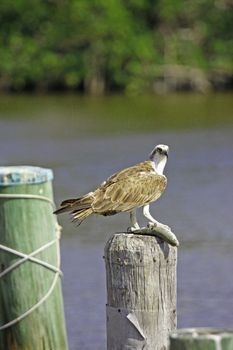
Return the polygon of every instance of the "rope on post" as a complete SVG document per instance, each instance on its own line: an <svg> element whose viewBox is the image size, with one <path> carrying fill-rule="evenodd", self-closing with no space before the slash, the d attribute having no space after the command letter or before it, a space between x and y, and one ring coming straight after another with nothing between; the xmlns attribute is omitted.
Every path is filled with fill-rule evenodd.
<svg viewBox="0 0 233 350"><path fill-rule="evenodd" d="M32 307L22 314L16 318L0 327L0 331L12 326L20 321L29 315L48 299L54 289L58 279L58 277L62 275L60 268L60 247L59 242L61 235L61 227L56 220L56 239L53 240L45 244L31 253L30 254L26 254L0 244L0 250L2 250L16 255L22 259L16 262L4 270L0 274L0 278L4 277L4 276L23 263L30 261L38 264L54 272L55 274L54 278L50 287L47 293L36 303ZM54 266L46 262L39 259L34 258L34 256L48 248L54 244L56 244L57 252L57 266ZM55 207L54 202L48 198L44 196L27 194L0 194L0 198L9 199L33 199L42 200L47 202L52 205L53 209Z"/></svg>

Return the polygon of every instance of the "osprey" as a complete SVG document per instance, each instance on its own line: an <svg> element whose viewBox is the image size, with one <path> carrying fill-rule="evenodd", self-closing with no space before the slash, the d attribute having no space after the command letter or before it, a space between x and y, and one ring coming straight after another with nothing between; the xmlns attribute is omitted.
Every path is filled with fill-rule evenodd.
<svg viewBox="0 0 233 350"><path fill-rule="evenodd" d="M73 217L73 221L77 221L79 224L90 215L94 213L106 216L113 215L122 212L128 212L130 215L131 226L128 230L133 231L140 229L136 217L136 209L143 206L143 215L149 220L149 224L159 228L170 229L169 227L160 223L153 218L149 211L149 204L155 201L161 196L165 189L167 184L167 178L162 174L168 158L169 147L167 145L159 144L153 150L150 155L148 160L122 170L114 174L101 184L96 190L78 198L65 200L61 203L61 207L55 211L55 215L65 212L70 212Z"/></svg>

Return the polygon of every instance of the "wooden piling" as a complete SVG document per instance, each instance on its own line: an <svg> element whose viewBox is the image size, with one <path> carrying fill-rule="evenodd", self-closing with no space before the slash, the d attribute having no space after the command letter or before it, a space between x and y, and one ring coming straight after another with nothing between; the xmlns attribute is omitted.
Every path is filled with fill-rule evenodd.
<svg viewBox="0 0 233 350"><path fill-rule="evenodd" d="M9 350L67 350L67 345L59 267L60 260L59 245L59 229L53 211L52 174L51 170L34 167L0 167L0 349Z"/></svg>
<svg viewBox="0 0 233 350"><path fill-rule="evenodd" d="M209 350L233 350L233 330L216 329L208 328L188 328L186 329L181 329L171 333L170 338L170 350L198 350L202 349Z"/></svg>
<svg viewBox="0 0 233 350"><path fill-rule="evenodd" d="M107 288L107 304L106 308L107 324L107 350L168 350L169 333L176 328L176 274L177 248L173 247L167 243L153 237L154 236L119 233L113 236L107 243L105 249L106 278Z"/></svg>

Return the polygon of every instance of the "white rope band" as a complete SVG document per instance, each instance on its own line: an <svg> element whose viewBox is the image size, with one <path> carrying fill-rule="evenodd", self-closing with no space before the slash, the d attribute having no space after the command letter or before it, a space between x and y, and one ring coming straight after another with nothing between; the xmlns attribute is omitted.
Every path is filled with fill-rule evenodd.
<svg viewBox="0 0 233 350"><path fill-rule="evenodd" d="M54 239L54 240L47 243L41 247L29 254L28 255L0 244L0 250L2 250L16 255L20 257L22 257L22 259L16 262L4 270L0 273L0 278L1 278L8 273L26 261L31 261L47 268L55 272L59 272L60 276L62 273L60 269L42 260L34 258L33 257L39 253L57 242L57 239Z"/></svg>
<svg viewBox="0 0 233 350"><path fill-rule="evenodd" d="M54 202L49 198L44 196L33 194L0 194L0 198L7 199L35 199L42 200L48 202L54 207L55 207Z"/></svg>
<svg viewBox="0 0 233 350"><path fill-rule="evenodd" d="M56 239L52 240L29 254L26 254L0 244L0 250L2 250L16 255L22 259L14 263L8 267L0 273L0 279L4 276L26 261L30 261L38 264L54 272L55 274L54 278L50 287L46 294L35 304L28 310L18 317L11 321L1 326L0 327L0 331L5 329L15 324L23 319L29 315L41 305L46 301L53 291L55 287L59 276L63 274L60 269L60 248L59 241L61 234L61 227L56 221ZM34 256L48 248L54 244L56 244L57 254L57 266L54 266L42 260L35 258ZM0 198L9 199L34 199L41 200L45 201L49 203L54 207L54 202L50 199L44 196L29 194L0 194Z"/></svg>

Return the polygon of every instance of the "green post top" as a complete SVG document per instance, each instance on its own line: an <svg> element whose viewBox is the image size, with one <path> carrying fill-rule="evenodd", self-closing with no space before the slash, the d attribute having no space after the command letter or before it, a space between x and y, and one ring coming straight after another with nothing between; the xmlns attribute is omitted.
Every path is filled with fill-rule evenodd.
<svg viewBox="0 0 233 350"><path fill-rule="evenodd" d="M219 336L219 339L230 338L233 340L233 329L210 328L206 328L204 327L202 328L189 328L179 329L174 331L170 333L170 339L178 339L185 342L187 340L193 339L201 341L201 340L212 339L217 339Z"/></svg>
<svg viewBox="0 0 233 350"><path fill-rule="evenodd" d="M32 166L6 166L4 167L0 167L0 186L12 186L26 184L37 184L53 180L53 173L51 169L44 168Z"/></svg>

